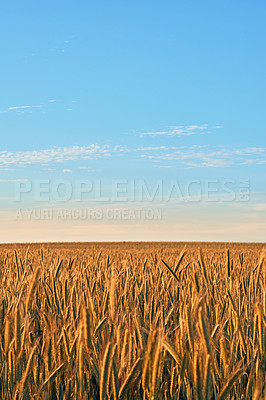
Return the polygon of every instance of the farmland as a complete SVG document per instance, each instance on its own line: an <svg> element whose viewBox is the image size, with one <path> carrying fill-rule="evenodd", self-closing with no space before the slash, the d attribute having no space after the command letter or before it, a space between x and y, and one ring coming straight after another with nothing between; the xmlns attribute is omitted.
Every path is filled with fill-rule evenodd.
<svg viewBox="0 0 266 400"><path fill-rule="evenodd" d="M265 381L266 359L266 331L265 327L266 309L265 253L264 244L217 243L97 243L0 245L0 398L7 400L20 399L115 399L193 399L197 400L224 399L264 399L266 395Z"/></svg>

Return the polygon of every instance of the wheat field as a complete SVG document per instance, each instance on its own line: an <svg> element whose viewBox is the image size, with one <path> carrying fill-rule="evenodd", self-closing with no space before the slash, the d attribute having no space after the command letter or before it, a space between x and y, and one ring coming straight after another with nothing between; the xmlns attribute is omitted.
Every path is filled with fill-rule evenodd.
<svg viewBox="0 0 266 400"><path fill-rule="evenodd" d="M56 399L60 400L81 399L164 399L193 399L197 400L224 399L249 399L258 400L266 398L265 376L266 364L266 303L265 252L263 244L195 243L77 243L63 244L0 245L0 398L5 400L28 399Z"/></svg>

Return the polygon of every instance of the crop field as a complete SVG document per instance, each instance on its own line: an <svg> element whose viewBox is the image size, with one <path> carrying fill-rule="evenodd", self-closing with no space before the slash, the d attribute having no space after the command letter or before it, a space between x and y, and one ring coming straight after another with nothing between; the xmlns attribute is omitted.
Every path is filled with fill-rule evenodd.
<svg viewBox="0 0 266 400"><path fill-rule="evenodd" d="M0 245L0 398L5 400L44 399L72 400L77 399L147 399L188 399L192 400L229 399L261 400L266 398L265 376L266 366L266 281L265 252L263 244L200 243L100 243Z"/></svg>

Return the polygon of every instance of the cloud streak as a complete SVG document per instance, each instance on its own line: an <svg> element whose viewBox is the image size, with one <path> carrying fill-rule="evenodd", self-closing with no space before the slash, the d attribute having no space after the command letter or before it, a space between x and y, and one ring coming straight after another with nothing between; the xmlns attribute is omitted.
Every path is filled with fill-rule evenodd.
<svg viewBox="0 0 266 400"><path fill-rule="evenodd" d="M67 161L82 160L93 159L97 158L110 156L111 149L107 146L101 146L93 144L89 146L76 146L60 148L60 147L44 150L39 150L19 152L8 152L6 151L0 152L0 167L21 166L29 165L38 164L61 163Z"/></svg>
<svg viewBox="0 0 266 400"><path fill-rule="evenodd" d="M156 164L161 163L162 168L167 168L181 165L192 168L204 167L207 168L223 168L235 166L266 165L266 148L260 147L251 147L230 149L224 146L199 145L185 146L155 146L127 147L119 145L113 146L92 144L84 146L56 147L49 149L28 151L14 152L4 151L0 152L0 169L6 169L17 166L44 165L63 163L69 161L86 160L110 157L117 159L121 157L136 157L142 159L147 159Z"/></svg>
<svg viewBox="0 0 266 400"><path fill-rule="evenodd" d="M202 125L198 125L178 126L174 126L169 128L169 129L162 131L155 131L145 132L140 135L143 136L188 136L200 134L206 134L208 131L208 124L204 124Z"/></svg>
<svg viewBox="0 0 266 400"><path fill-rule="evenodd" d="M30 105L18 105L6 107L2 107L0 110L0 114L3 113L8 113L12 112L21 114L27 112L32 113L34 109L45 109L45 105L48 105L56 102L56 100L52 99L45 102L41 102L40 104Z"/></svg>
<svg viewBox="0 0 266 400"><path fill-rule="evenodd" d="M213 148L209 146L174 147L160 146L162 147L152 147L140 148L139 151L141 152L140 157L155 161L165 161L184 165L190 167L230 167L236 165L242 166L251 164L256 165L262 165L266 163L266 148L252 147L237 149L228 149L224 147L219 147Z"/></svg>
<svg viewBox="0 0 266 400"><path fill-rule="evenodd" d="M38 104L40 105L28 105L12 106L0 109L0 113L8 113L10 112L23 113L27 111L32 112L32 110L38 108L42 108L43 106L43 104Z"/></svg>

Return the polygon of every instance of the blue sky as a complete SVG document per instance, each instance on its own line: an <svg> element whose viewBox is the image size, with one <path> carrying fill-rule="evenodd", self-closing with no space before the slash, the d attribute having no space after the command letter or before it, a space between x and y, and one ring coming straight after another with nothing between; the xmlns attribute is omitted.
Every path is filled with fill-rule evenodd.
<svg viewBox="0 0 266 400"><path fill-rule="evenodd" d="M1 45L0 146L0 222L5 229L0 233L0 241L69 240L225 240L264 241L266 222L265 212L266 132L266 74L265 27L266 6L264 1L163 1L115 1L81 1L11 2L1 5L0 22ZM29 219L17 213L37 209L118 208L134 209L140 207L162 209L161 221L140 219L69 219L65 221L36 219ZM140 198L128 190L134 180L138 192L142 181L153 191L163 181L164 196ZM70 197L62 195L55 200L52 189L60 181L73 189ZM81 180L94 188L78 202L77 184ZM115 180L128 192L125 199L117 199L112 192ZM100 202L96 187L99 181L108 200ZM49 193L43 194L43 201L36 195L41 182ZM18 200L17 194L24 182L29 191ZM181 193L174 192L168 196L174 181L180 185ZM241 190L250 193L241 201ZM192 201L200 195L200 201ZM216 190L210 194L210 187Z"/></svg>

